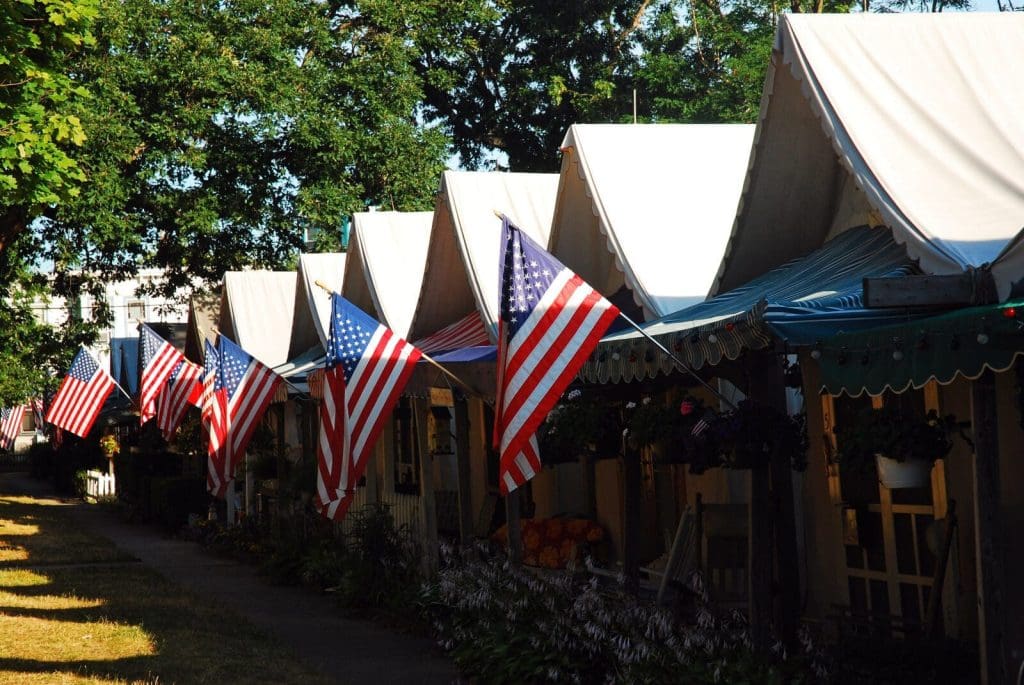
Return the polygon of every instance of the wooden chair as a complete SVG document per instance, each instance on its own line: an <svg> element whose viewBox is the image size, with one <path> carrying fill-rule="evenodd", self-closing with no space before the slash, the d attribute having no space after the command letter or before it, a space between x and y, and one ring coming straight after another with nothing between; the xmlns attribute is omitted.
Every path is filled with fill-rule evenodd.
<svg viewBox="0 0 1024 685"><path fill-rule="evenodd" d="M694 509L687 508L681 516L664 569L661 573L657 599L659 605L666 602L669 589L673 584L685 584L693 570L700 569L703 573L710 598L716 603L727 608L742 608L747 604L748 567L748 535L747 506L743 504L703 504L702 496L698 493Z"/></svg>
<svg viewBox="0 0 1024 685"><path fill-rule="evenodd" d="M745 608L748 601L748 582L749 578L748 557L748 509L746 504L703 504L698 494L697 506L700 512L699 521L701 546L698 564L703 571L709 595L716 604L729 608Z"/></svg>

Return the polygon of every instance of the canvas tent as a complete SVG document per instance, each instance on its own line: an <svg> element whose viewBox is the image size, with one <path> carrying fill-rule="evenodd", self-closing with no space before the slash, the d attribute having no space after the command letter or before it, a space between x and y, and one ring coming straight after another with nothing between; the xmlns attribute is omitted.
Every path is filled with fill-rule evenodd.
<svg viewBox="0 0 1024 685"><path fill-rule="evenodd" d="M409 335L410 340L419 340L463 319L477 311L492 342L498 317L498 273L501 219L494 212L503 213L541 245L547 245L558 180L557 174L548 174L446 171L443 176L434 214L427 256L426 269Z"/></svg>
<svg viewBox="0 0 1024 685"><path fill-rule="evenodd" d="M563 157L550 240L550 252L608 297L625 285L647 318L657 318L704 300L708 293L728 239L747 168L754 131L754 125L697 125L675 124L641 125L575 125L569 129L562 144Z"/></svg>
<svg viewBox="0 0 1024 685"><path fill-rule="evenodd" d="M331 301L328 293L315 283L319 281L336 290L341 291L348 256L344 253L300 254L295 295L295 317L290 346L290 358L305 354L311 347L317 347L322 354L326 350L331 308ZM315 337L310 337L310 326L315 332Z"/></svg>
<svg viewBox="0 0 1024 685"><path fill-rule="evenodd" d="M712 292L728 291L783 263L819 247L828 236L865 223L888 225L926 274L953 274L990 263L1002 300L1024 272L1024 248L1018 235L1024 223L1024 130L1018 125L1024 108L1024 71L1012 67L1024 60L1024 16L1011 13L911 13L896 15L782 15L768 71L751 163L733 233Z"/></svg>
<svg viewBox="0 0 1024 685"><path fill-rule="evenodd" d="M386 325L398 335L404 338L408 335L424 275L433 212L364 212L354 214L349 250L354 255L347 267L341 292L349 301Z"/></svg>
<svg viewBox="0 0 1024 685"><path fill-rule="evenodd" d="M297 276L295 272L247 271L246 272L225 272L220 311L220 332L235 342L247 352L268 366L275 367L288 361L294 329L303 331L304 340L298 341L298 346L308 349L316 343L316 334L309 309L295 307Z"/></svg>

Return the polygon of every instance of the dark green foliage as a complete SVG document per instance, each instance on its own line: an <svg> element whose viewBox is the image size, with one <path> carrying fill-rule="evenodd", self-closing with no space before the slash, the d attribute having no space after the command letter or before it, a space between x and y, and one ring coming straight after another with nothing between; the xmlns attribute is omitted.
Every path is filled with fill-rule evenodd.
<svg viewBox="0 0 1024 685"><path fill-rule="evenodd" d="M718 613L700 597L698 582L695 612L685 620L668 610L644 603L616 588L601 589L596 578L566 574L539 576L502 558L490 558L478 551L464 551L464 559L450 554L438 577L425 585L420 601L442 647L446 648L464 673L480 683L544 682L573 683L627 682L632 683L792 683L827 682L830 674L826 660L807 634L801 636L800 652L786 655L781 650L755 654L745 620L740 615Z"/></svg>
<svg viewBox="0 0 1024 685"><path fill-rule="evenodd" d="M55 452L51 444L47 442L40 442L32 445L29 449L29 454L30 473L31 477L41 480L47 478L52 471L55 457Z"/></svg>
<svg viewBox="0 0 1024 685"><path fill-rule="evenodd" d="M962 430L953 415L941 417L933 409L925 415L904 409L896 404L877 409L868 408L859 413L856 419L836 428L839 461L848 465L867 468L874 464L876 453L901 462L910 459L921 459L929 461L944 458L953 446L952 436Z"/></svg>
<svg viewBox="0 0 1024 685"><path fill-rule="evenodd" d="M176 530L188 523L190 513L205 518L208 509L209 497L206 490L205 478L194 476L171 476L169 477L157 477L149 479L150 492L149 499L149 509L151 520L170 530Z"/></svg>

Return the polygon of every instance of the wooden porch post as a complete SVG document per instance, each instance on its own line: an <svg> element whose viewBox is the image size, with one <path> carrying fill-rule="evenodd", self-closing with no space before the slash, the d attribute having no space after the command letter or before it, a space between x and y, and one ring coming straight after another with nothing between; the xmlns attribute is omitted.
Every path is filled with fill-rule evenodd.
<svg viewBox="0 0 1024 685"><path fill-rule="evenodd" d="M975 444L974 467L974 490L978 607L978 622L981 683L1007 683L1005 652L1005 627L1003 617L1004 596L1003 585L1004 558L1001 524L999 456L995 380L993 372L987 369L971 386L972 424Z"/></svg>
<svg viewBox="0 0 1024 685"><path fill-rule="evenodd" d="M523 546L521 532L521 492L518 488L505 496L508 542L508 550L509 558L513 564L517 565L521 563L523 555Z"/></svg>
<svg viewBox="0 0 1024 685"><path fill-rule="evenodd" d="M795 643L800 613L800 584L791 465L792 455L776 451L770 456L770 466L766 469L756 469L752 472L751 523L751 576L766 574L767 578L757 578L762 592L765 581L771 588L772 551L778 575L778 595L768 599L767 606L758 606L758 611L771 608L776 631L785 644L791 646ZM757 367L751 381L751 395L754 402L787 414L784 373L776 354L766 354L756 357ZM754 503L763 506L767 494L769 509L766 513L772 523L759 523L757 529L758 535L769 534L767 571L754 567ZM764 491L770 471L771 493ZM774 550L769 547L774 532ZM752 619L755 604L751 596ZM763 479L766 483L754 483Z"/></svg>
<svg viewBox="0 0 1024 685"><path fill-rule="evenodd" d="M623 438L623 453L624 471L623 486L624 490L623 505L623 571L625 579L626 591L636 593L639 587L639 568L641 504L640 500L642 483L641 457L639 451L628 444L628 438Z"/></svg>
<svg viewBox="0 0 1024 685"><path fill-rule="evenodd" d="M473 537L474 528L471 491L470 436L469 399L459 392L455 400L454 411L457 469L460 542L464 545L470 544Z"/></svg>
<svg viewBox="0 0 1024 685"><path fill-rule="evenodd" d="M275 537L280 536L281 532L282 504L284 477L287 467L285 430L286 422L286 405L283 403L278 405L276 414L277 424L276 465L277 487L275 494L276 503L271 521L272 531Z"/></svg>
<svg viewBox="0 0 1024 685"><path fill-rule="evenodd" d="M438 565L438 542L434 483L433 476L433 460L429 449L428 422L428 401L422 398L412 398L415 423L415 433L419 455L420 497L420 521L424 555L424 566L428 575L434 572Z"/></svg>

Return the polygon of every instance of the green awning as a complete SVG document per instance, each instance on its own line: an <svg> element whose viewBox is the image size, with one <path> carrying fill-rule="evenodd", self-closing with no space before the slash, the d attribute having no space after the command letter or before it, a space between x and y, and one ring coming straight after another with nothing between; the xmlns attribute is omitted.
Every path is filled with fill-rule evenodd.
<svg viewBox="0 0 1024 685"><path fill-rule="evenodd" d="M887 390L900 393L912 388L920 388L932 379L945 386L959 376L976 380L987 368L997 372L1008 370L1019 355L1024 354L1024 299L1000 304L971 307L903 324L878 328L863 332L837 335L824 341L817 350L822 371L823 391L833 395L848 394L855 397L862 394L879 395Z"/></svg>

